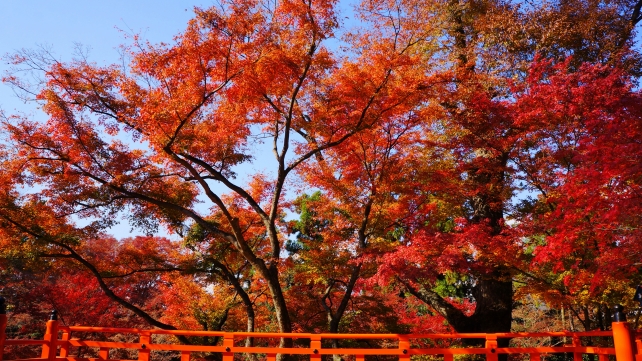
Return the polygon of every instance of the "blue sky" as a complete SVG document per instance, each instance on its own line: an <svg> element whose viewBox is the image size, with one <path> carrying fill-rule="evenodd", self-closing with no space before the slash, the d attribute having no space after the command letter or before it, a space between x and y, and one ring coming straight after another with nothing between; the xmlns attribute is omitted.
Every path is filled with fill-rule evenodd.
<svg viewBox="0 0 642 361"><path fill-rule="evenodd" d="M49 46L60 60L69 60L77 43L90 48L89 59L101 65L119 62L118 46L127 42L125 34L141 34L143 38L155 43L163 41L168 42L185 27L186 23L193 15L193 6L206 7L214 4L214 0L196 1L140 0L131 1L123 0L98 1L94 0L66 0L62 1L42 0L3 0L0 4L0 54L3 58L0 67L0 71L3 75L9 66L4 56L23 48L32 49L42 46ZM0 83L0 106L6 113L22 112L35 113L33 104L24 104L14 96L13 91L6 85Z"/></svg>

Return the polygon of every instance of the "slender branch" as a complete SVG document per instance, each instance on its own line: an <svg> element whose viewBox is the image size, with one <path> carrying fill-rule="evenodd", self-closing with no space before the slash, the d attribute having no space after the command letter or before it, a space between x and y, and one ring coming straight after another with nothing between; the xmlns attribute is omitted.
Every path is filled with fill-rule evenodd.
<svg viewBox="0 0 642 361"><path fill-rule="evenodd" d="M414 287L408 282L397 276L397 280L403 284L408 291L411 294L432 307L433 309L450 322L453 319L467 317L462 311L456 308L445 300L435 292L422 286L418 289Z"/></svg>
<svg viewBox="0 0 642 361"><path fill-rule="evenodd" d="M215 169L208 163L192 155L184 153L178 153L183 157L188 160L202 167L211 174L214 179L222 183L231 190L240 195L261 218L265 222L269 222L269 218L267 214L263 210L253 197L242 188L238 186L233 183L226 177L220 172Z"/></svg>

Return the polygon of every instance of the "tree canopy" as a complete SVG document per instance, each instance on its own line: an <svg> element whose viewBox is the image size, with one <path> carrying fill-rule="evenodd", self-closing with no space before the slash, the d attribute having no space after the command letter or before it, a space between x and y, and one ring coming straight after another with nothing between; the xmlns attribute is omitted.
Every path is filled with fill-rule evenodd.
<svg viewBox="0 0 642 361"><path fill-rule="evenodd" d="M342 22L336 1L262 1L232 0L208 9L196 9L184 32L167 44L149 44L136 36L127 48L127 65L98 65L83 57L62 63L45 51L22 50L11 58L15 68L2 79L39 105L47 120L3 113L0 155L0 288L13 313L33 316L56 307L66 323L217 330L336 332L508 332L532 302L544 302L550 310L568 309L585 330L604 325L604 305L627 300L640 279L642 170L642 101L638 86L642 57L634 41L642 2L585 0L526 3L495 0L363 1L356 10L361 22L351 28ZM123 237L109 233L121 221L146 236ZM11 327L30 329L31 318L15 318ZM239 176L258 164L264 171Z"/></svg>

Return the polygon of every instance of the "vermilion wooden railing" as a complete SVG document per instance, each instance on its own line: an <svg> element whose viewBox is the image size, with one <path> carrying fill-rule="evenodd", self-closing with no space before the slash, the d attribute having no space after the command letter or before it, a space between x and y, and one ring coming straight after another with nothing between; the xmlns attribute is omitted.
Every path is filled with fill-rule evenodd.
<svg viewBox="0 0 642 361"><path fill-rule="evenodd" d="M150 330L121 328L62 326L54 319L47 322L46 332L43 340L5 340L5 331L7 320L5 314L0 314L0 349L12 345L42 345L41 357L20 360L57 360L80 361L109 360L109 350L114 349L129 349L138 350L138 361L149 361L151 350L180 352L182 361L189 361L192 352L204 352L221 353L223 361L233 361L235 354L257 354L269 361L274 361L277 354L288 354L309 355L311 361L321 361L322 355L353 355L356 361L364 361L367 355L381 355L398 356L400 361L409 361L412 355L425 355L442 356L445 361L453 361L453 355L474 354L486 355L486 361L498 361L498 354L522 354L529 355L531 361L540 361L542 355L554 353L572 353L575 361L582 361L582 354L597 354L600 361L608 361L610 355L615 355L616 361L642 361L642 357L637 350L642 350L641 333L631 332L623 317L616 314L612 327L613 331L569 332L470 334L348 334L268 333L228 332ZM573 342L569 345L554 347L498 347L497 340L503 338L539 338L542 337L565 337ZM329 339L355 340L362 339L379 339L394 340L395 348L322 348L322 341ZM152 343L152 335L198 336L221 337L223 341L221 346L208 346L156 343ZM485 347L469 348L411 347L412 341L446 339L463 339L465 338L486 339ZM246 347L235 344L235 340L239 341L248 337L259 339L276 339L285 338L309 340L309 347L284 348L270 347ZM136 335L139 342L124 342L96 341L73 338L72 333L94 333L125 334ZM615 347L600 347L582 346L581 337L613 337ZM99 349L98 358L82 358L71 356L70 350L74 347L93 347ZM0 361L4 358L0 354Z"/></svg>

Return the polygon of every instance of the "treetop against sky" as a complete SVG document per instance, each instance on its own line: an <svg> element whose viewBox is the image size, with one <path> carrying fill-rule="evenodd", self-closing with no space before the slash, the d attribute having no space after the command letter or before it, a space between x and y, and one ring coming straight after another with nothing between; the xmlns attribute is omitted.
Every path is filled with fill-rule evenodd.
<svg viewBox="0 0 642 361"><path fill-rule="evenodd" d="M122 46L131 45L133 36L139 36L143 40L154 44L163 42L172 43L173 37L185 30L186 23L194 17L194 7L205 8L216 5L215 1L130 1L96 2L71 0L60 3L39 0L29 2L11 1L3 4L0 16L0 54L4 59L0 65L0 73L4 74L10 67L7 57L23 49L31 50L46 49L58 60L67 61L79 56L81 51L87 56L87 60L100 66L112 64L123 64ZM34 102L25 102L17 96L9 85L2 83L0 87L0 109L7 114L21 113L28 114L35 119L43 119L44 114L38 110ZM256 170L244 166L237 171L242 178L246 172L261 171L272 160L270 156L260 154L272 151L267 147L258 150ZM119 238L140 233L136 230L132 231L125 221L114 227L115 235ZM349 1L342 1L342 7L346 15L350 15ZM343 21L351 21L348 16L344 16Z"/></svg>
<svg viewBox="0 0 642 361"><path fill-rule="evenodd" d="M183 31L187 23L194 16L193 7L205 8L216 5L216 1L193 1L149 0L131 1L119 0L107 2L72 0L61 2L54 2L44 0L8 1L2 4L0 15L0 56L12 54L21 49L35 49L42 46L51 50L54 55L61 60L70 60L79 46L89 50L88 60L104 65L120 62L120 46L130 44L132 35L140 35L142 39L155 43L164 42L170 43L173 37ZM5 85L0 85L1 108L6 111L15 109L30 112L34 109L13 96L13 91ZM349 13L349 1L342 1L344 12ZM0 71L7 71L7 61L0 63Z"/></svg>

